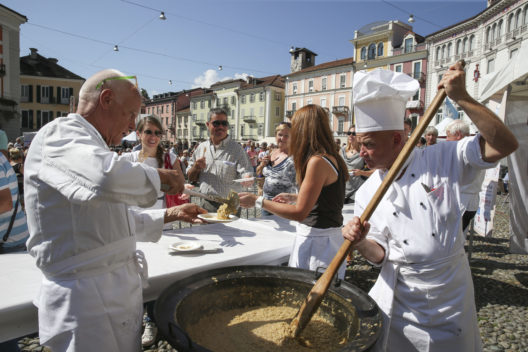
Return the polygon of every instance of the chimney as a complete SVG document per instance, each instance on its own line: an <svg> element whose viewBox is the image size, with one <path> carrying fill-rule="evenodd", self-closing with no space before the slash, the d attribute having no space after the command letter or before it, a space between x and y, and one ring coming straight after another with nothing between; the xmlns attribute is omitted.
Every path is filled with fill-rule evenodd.
<svg viewBox="0 0 528 352"><path fill-rule="evenodd" d="M292 73L297 72L305 68L310 67L315 65L315 58L316 54L309 50L305 48L297 48L291 47L289 51L291 56L290 72Z"/></svg>
<svg viewBox="0 0 528 352"><path fill-rule="evenodd" d="M34 48L30 48L31 53L30 55L32 59L36 59L37 57L37 53L38 49Z"/></svg>

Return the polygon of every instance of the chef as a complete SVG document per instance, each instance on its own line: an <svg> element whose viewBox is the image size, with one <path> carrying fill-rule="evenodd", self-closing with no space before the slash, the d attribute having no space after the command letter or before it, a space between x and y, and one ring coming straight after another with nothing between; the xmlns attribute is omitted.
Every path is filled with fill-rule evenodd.
<svg viewBox="0 0 528 352"><path fill-rule="evenodd" d="M167 185L170 194L182 192L184 184L184 176L176 171L152 168L143 163L133 163L119 158L108 146L120 144L123 134L135 128L135 119L139 113L141 98L133 77L128 77L115 70L104 70L89 78L80 89L77 113L56 119L43 127L34 138L25 163L25 198L30 236L27 247L43 274L40 291L34 302L39 310L39 328L40 342L55 351L139 351L142 319L142 278L146 280L146 264L141 253L136 251L136 241L156 241L160 238L164 222L179 220L198 222L196 216L206 211L192 204L172 208L147 211L131 210L129 206L149 207L155 203L161 184Z"/></svg>
<svg viewBox="0 0 528 352"><path fill-rule="evenodd" d="M476 317L473 287L469 265L464 250L464 239L461 226L460 188L472 181L479 170L492 167L502 158L514 151L518 145L516 139L495 114L469 96L465 88L465 73L458 62L445 73L438 87L444 87L448 96L462 108L480 131L479 135L456 142L442 143L423 149L414 150L368 222L361 224L357 216L342 229L342 233L367 260L381 268L380 274L369 294L377 303L384 315L383 331L375 346L377 351L478 351L482 350ZM361 146L360 152L369 168L377 169L356 193L355 214L361 215L404 146L403 119L406 101L418 88L418 84L407 75L383 70L377 70L367 73L359 72L354 75L354 94L357 137Z"/></svg>

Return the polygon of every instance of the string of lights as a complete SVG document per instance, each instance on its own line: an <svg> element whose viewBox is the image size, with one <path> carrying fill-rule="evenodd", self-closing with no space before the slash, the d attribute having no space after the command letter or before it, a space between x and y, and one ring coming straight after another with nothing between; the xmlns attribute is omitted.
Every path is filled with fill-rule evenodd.
<svg viewBox="0 0 528 352"><path fill-rule="evenodd" d="M424 18L414 15L411 14L410 16L410 20L412 17L413 19L415 18L419 19L424 22L434 26L441 29L443 27ZM406 14L410 14L410 12L390 2L385 0L380 0L384 3L396 9L397 9ZM413 22L415 21L410 21Z"/></svg>

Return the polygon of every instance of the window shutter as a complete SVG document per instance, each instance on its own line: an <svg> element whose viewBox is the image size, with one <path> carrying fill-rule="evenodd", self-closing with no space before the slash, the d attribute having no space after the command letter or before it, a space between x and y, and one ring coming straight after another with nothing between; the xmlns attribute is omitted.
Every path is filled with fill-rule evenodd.
<svg viewBox="0 0 528 352"><path fill-rule="evenodd" d="M29 95L28 102L33 102L33 86L31 85L28 86Z"/></svg>
<svg viewBox="0 0 528 352"><path fill-rule="evenodd" d="M69 90L69 98L74 95L73 88L70 87Z"/></svg>
<svg viewBox="0 0 528 352"><path fill-rule="evenodd" d="M53 95L53 89L50 85L49 87L49 100L50 104L54 104L55 103Z"/></svg>
<svg viewBox="0 0 528 352"><path fill-rule="evenodd" d="M41 86L39 85L35 86L37 87L37 103L40 103L41 101Z"/></svg>
<svg viewBox="0 0 528 352"><path fill-rule="evenodd" d="M37 120L37 125L36 123L37 129L40 129L41 125L41 111L39 110L37 110L37 116L36 114Z"/></svg>
<svg viewBox="0 0 528 352"><path fill-rule="evenodd" d="M57 103L61 103L61 97L62 99L61 92L61 88L59 85L57 88Z"/></svg>

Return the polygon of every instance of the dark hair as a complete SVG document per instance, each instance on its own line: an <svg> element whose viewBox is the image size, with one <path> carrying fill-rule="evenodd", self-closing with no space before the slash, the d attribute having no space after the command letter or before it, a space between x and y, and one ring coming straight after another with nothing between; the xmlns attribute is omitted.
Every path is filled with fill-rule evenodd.
<svg viewBox="0 0 528 352"><path fill-rule="evenodd" d="M144 127L146 123L149 123L154 125L162 132L163 132L163 128L161 123L158 118L155 117L151 115L147 116L146 116L139 120L136 130L140 132L143 132ZM161 168L163 167L163 160L164 150L161 144L161 137L160 139L160 143L158 144L156 154L156 158L158 163L158 167Z"/></svg>

